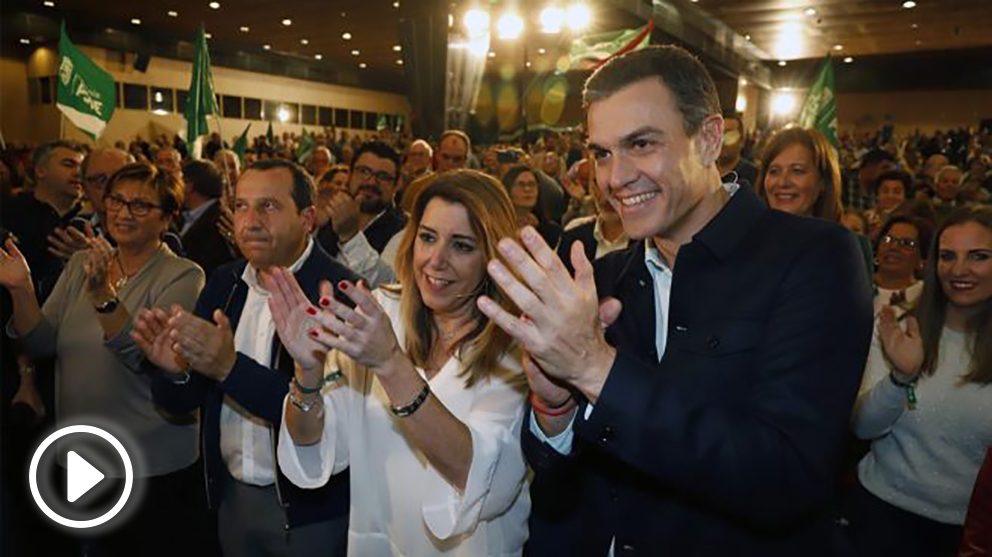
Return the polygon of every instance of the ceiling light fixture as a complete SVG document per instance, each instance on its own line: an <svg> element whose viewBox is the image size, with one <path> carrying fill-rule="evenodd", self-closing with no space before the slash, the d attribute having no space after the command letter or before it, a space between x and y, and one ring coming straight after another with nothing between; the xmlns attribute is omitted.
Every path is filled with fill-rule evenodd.
<svg viewBox="0 0 992 557"><path fill-rule="evenodd" d="M548 6L541 11L539 18L542 33L552 34L560 32L565 19L565 12L556 6Z"/></svg>
<svg viewBox="0 0 992 557"><path fill-rule="evenodd" d="M210 8L215 10L220 9L221 6L219 2L213 1L214 2L210 2L209 5Z"/></svg>
<svg viewBox="0 0 992 557"><path fill-rule="evenodd" d="M309 43L308 39L304 38L300 40L300 43L305 46L309 44Z"/></svg>
<svg viewBox="0 0 992 557"><path fill-rule="evenodd" d="M817 14L817 10L811 7L806 9L804 13L808 16L814 16Z"/></svg>
<svg viewBox="0 0 992 557"><path fill-rule="evenodd" d="M796 97L791 91L780 91L775 93L772 98L771 105L772 111L776 114L782 116L786 116L792 113L796 107Z"/></svg>
<svg viewBox="0 0 992 557"><path fill-rule="evenodd" d="M778 61L778 66L783 67L787 65L787 62L783 60L779 60L781 61Z"/></svg>
<svg viewBox="0 0 992 557"><path fill-rule="evenodd" d="M902 7L905 9L910 9L915 8L917 4L914 0L907 0L902 3Z"/></svg>
<svg viewBox="0 0 992 557"><path fill-rule="evenodd" d="M397 65L403 65L404 63L402 59L397 59L396 62Z"/></svg>
<svg viewBox="0 0 992 557"><path fill-rule="evenodd" d="M350 40L352 39L352 35L348 32L346 32L342 34L342 39L346 40Z"/></svg>
<svg viewBox="0 0 992 557"><path fill-rule="evenodd" d="M141 25L142 21L138 18L132 18L129 22L133 25Z"/></svg>
<svg viewBox="0 0 992 557"><path fill-rule="evenodd" d="M392 3L393 7L398 9L400 6L400 2L397 1Z"/></svg>
<svg viewBox="0 0 992 557"><path fill-rule="evenodd" d="M911 26L912 29L917 29L919 28L919 24L918 23L915 23L911 24Z"/></svg>
<svg viewBox="0 0 992 557"><path fill-rule="evenodd" d="M401 45L394 45L393 47L393 51L398 52L400 52L402 49Z"/></svg>
<svg viewBox="0 0 992 557"><path fill-rule="evenodd" d="M365 69L367 68L367 64L363 62L359 64L359 68L361 69Z"/></svg>
<svg viewBox="0 0 992 557"><path fill-rule="evenodd" d="M271 45L267 44L263 44L262 48L265 50L269 50L271 49Z"/></svg>
<svg viewBox="0 0 992 557"><path fill-rule="evenodd" d="M248 33L250 30L251 29L247 26L242 26L241 25L240 30L242 33Z"/></svg>
<svg viewBox="0 0 992 557"><path fill-rule="evenodd" d="M29 45L31 41L29 39L25 38L21 38L19 42L21 43L19 44Z"/></svg>
<svg viewBox="0 0 992 557"><path fill-rule="evenodd" d="M584 4L574 4L569 6L566 12L566 23L571 30L576 31L584 29L590 25L592 17L590 8Z"/></svg>
<svg viewBox="0 0 992 557"><path fill-rule="evenodd" d="M843 60L844 63L849 64L853 62L854 61L853 57L848 56L850 57L845 57Z"/></svg>
<svg viewBox="0 0 992 557"><path fill-rule="evenodd" d="M537 52L538 52L539 55L542 55L546 53L546 49L542 48L539 48Z"/></svg>
<svg viewBox="0 0 992 557"><path fill-rule="evenodd" d="M43 5L47 7L55 7L55 3L53 1L47 0L43 2Z"/></svg>
<svg viewBox="0 0 992 557"><path fill-rule="evenodd" d="M745 40L747 41L751 41L751 36L750 34L746 34L745 36Z"/></svg>
<svg viewBox="0 0 992 557"><path fill-rule="evenodd" d="M497 23L497 32L500 39L509 40L517 39L523 33L525 25L524 21L521 16L514 12L505 12L499 19Z"/></svg>
<svg viewBox="0 0 992 557"><path fill-rule="evenodd" d="M205 33L205 37L206 39L210 39L212 38L212 34L208 32Z"/></svg>
<svg viewBox="0 0 992 557"><path fill-rule="evenodd" d="M172 18L178 17L179 13L173 10L171 10L167 12L168 17L174 17Z"/></svg>
<svg viewBox="0 0 992 557"><path fill-rule="evenodd" d="M360 55L360 51L356 49L351 51L351 55L355 56L359 56Z"/></svg>
<svg viewBox="0 0 992 557"><path fill-rule="evenodd" d="M288 18L284 18L281 22L283 26L291 26L292 24L292 20Z"/></svg>
<svg viewBox="0 0 992 557"><path fill-rule="evenodd" d="M315 53L314 58L317 60L322 60L322 54L318 54L320 53L316 54Z"/></svg>
<svg viewBox="0 0 992 557"><path fill-rule="evenodd" d="M496 55L497 54L493 51L489 51L488 53L488 57L490 58L494 58Z"/></svg>
<svg viewBox="0 0 992 557"><path fill-rule="evenodd" d="M475 37L480 36L488 32L490 25L490 16L488 12L477 9L473 9L466 11L463 17L463 23L470 37Z"/></svg>
<svg viewBox="0 0 992 557"><path fill-rule="evenodd" d="M843 45L839 44L835 44L833 47L834 50L837 51L843 50Z"/></svg>

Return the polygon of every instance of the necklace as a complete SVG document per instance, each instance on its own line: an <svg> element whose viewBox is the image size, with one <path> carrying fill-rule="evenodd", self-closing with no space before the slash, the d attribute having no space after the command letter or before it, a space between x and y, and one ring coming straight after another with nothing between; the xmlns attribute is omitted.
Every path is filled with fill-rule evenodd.
<svg viewBox="0 0 992 557"><path fill-rule="evenodd" d="M116 291L119 292L122 290L129 280L133 275L128 275L125 270L119 255L119 252L115 252L114 256L117 262L121 275L121 277L115 282L114 286Z"/></svg>

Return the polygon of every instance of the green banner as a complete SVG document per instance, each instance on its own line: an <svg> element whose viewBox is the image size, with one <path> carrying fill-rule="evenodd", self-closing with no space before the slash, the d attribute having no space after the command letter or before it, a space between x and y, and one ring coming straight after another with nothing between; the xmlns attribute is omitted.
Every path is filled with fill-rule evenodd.
<svg viewBox="0 0 992 557"><path fill-rule="evenodd" d="M315 145L315 141L313 135L309 133L304 129L300 142L295 153L296 160L302 164L304 164L314 151Z"/></svg>
<svg viewBox="0 0 992 557"><path fill-rule="evenodd" d="M653 20L641 28L613 31L583 36L572 41L569 56L569 66L567 70L590 69L603 63L611 57L615 55L630 51L639 50L650 44L650 34L654 27Z"/></svg>
<svg viewBox="0 0 992 557"><path fill-rule="evenodd" d="M187 130L186 141L192 145L196 142L197 138L208 133L207 116L219 114L211 75L209 54L206 41L205 31L202 26L198 32L195 44L192 77L184 113L187 124Z"/></svg>
<svg viewBox="0 0 992 557"><path fill-rule="evenodd" d="M838 128L834 73L830 57L827 57L817 78L810 90L800 111L797 123L804 128L817 129L836 147L840 147L837 138L837 132Z"/></svg>
<svg viewBox="0 0 992 557"><path fill-rule="evenodd" d="M88 57L74 46L67 35L64 21L62 21L59 46L60 58L57 92L57 107L73 124L95 140L99 137L114 113L116 102L116 87L113 77L99 67Z"/></svg>
<svg viewBox="0 0 992 557"><path fill-rule="evenodd" d="M243 165L244 161L244 157L247 147L247 137L251 126L250 122L243 132L238 138L234 144L233 149L239 158L239 160Z"/></svg>

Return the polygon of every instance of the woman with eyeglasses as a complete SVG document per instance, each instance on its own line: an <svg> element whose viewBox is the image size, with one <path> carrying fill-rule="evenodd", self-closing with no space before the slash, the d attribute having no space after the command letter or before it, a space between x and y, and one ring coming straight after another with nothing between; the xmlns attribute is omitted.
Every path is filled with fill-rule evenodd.
<svg viewBox="0 0 992 557"><path fill-rule="evenodd" d="M556 249L561 239L562 227L542 212L540 204L541 189L539 180L548 178L539 171L525 165L516 165L509 168L502 178L502 182L508 193L516 213L518 229L530 225L536 229L548 245Z"/></svg>
<svg viewBox="0 0 992 557"><path fill-rule="evenodd" d="M894 306L898 317L906 310L913 307L923 288L921 278L929 247L932 231L930 225L921 219L907 215L895 215L882 224L875 247L874 300L874 310L876 318L884 306Z"/></svg>
<svg viewBox="0 0 992 557"><path fill-rule="evenodd" d="M878 329L882 350L872 350L853 418L853 430L859 438L871 441L871 449L858 465L858 485L847 501L849 528L858 555L914 557L957 556L965 516L976 478L992 436L992 211L963 209L950 214L937 230L926 268L923 289L916 307L901 321L892 307L882 309Z"/></svg>
<svg viewBox="0 0 992 557"><path fill-rule="evenodd" d="M145 163L125 165L108 180L104 200L107 220L106 229L117 245L115 249L102 237L88 239L88 248L73 255L43 307L37 305L28 264L13 242L8 240L0 253L0 284L11 293L14 314L7 330L33 358L56 357L56 419L61 424L86 423L108 428L113 435L122 435L139 454L134 454L136 489L145 491L142 503L131 520L118 529L92 542L100 555L143 555L182 554L196 549L197 536L176 536L162 528L177 516L203 524L196 515L197 499L202 492L196 466L198 455L196 416L167 416L157 409L152 400L150 374L157 373L131 339L132 315L143 308L178 305L191 310L204 282L204 273L195 263L175 256L161 239L180 210L183 193L178 176Z"/></svg>

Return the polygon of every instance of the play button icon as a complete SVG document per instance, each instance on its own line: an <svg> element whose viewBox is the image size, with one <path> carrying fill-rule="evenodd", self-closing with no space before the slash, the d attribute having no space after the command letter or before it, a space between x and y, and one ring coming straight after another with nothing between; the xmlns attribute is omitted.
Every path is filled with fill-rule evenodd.
<svg viewBox="0 0 992 557"><path fill-rule="evenodd" d="M36 504L45 515L57 523L70 528L82 529L100 526L115 517L125 506L134 486L134 471L130 457L120 441L105 430L91 425L72 425L57 430L43 441L33 455L29 468L29 487ZM78 444L76 450L69 450L65 453L65 499L74 505L68 506L58 497L53 498L51 489L39 490L39 463L43 461L52 462L52 452L46 457L45 452L57 441L65 436L75 436L65 443L81 443L79 437L108 445L111 453L115 452L121 461L124 481L119 497L112 507L101 515L91 518L92 513L83 515L87 519L69 518L56 512L52 507L60 508L63 513L73 516L94 497L83 498L108 477L102 459L85 458L79 454L85 444ZM51 504L45 500L42 493L47 493Z"/></svg>
<svg viewBox="0 0 992 557"><path fill-rule="evenodd" d="M74 451L70 450L67 454L67 501L74 502L104 479L105 475Z"/></svg>

